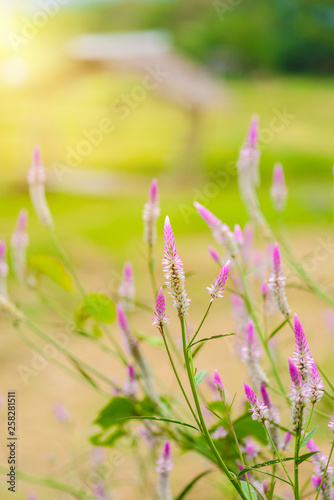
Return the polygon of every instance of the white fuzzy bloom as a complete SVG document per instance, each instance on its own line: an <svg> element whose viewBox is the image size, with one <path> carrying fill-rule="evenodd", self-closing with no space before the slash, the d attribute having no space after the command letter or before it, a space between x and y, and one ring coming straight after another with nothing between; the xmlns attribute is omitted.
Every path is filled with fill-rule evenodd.
<svg viewBox="0 0 334 500"><path fill-rule="evenodd" d="M279 248L276 242L273 251L273 267L272 274L268 281L268 286L272 294L273 299L277 307L280 311L284 317L288 318L291 314L291 310L287 301L285 290L285 278L282 274Z"/></svg>
<svg viewBox="0 0 334 500"><path fill-rule="evenodd" d="M126 262L123 269L123 274L122 281L119 287L118 292L120 298L124 308L127 311L132 311L134 307L133 301L135 297L135 288L133 271L132 266L130 262Z"/></svg>
<svg viewBox="0 0 334 500"><path fill-rule="evenodd" d="M47 227L51 227L53 224L52 216L46 200L45 189L45 184L46 174L44 166L42 165L39 147L36 146L34 151L32 165L28 172L28 176L27 178L29 186L30 197L37 216L42 224Z"/></svg>
<svg viewBox="0 0 334 500"><path fill-rule="evenodd" d="M172 496L170 488L170 475L173 465L171 454L169 441L167 441L164 446L163 450L157 463L158 483L157 491L158 495L158 500L172 500Z"/></svg>
<svg viewBox="0 0 334 500"><path fill-rule="evenodd" d="M247 328L247 332L246 337L245 344L242 349L242 360L247 366L255 386L257 390L262 382L269 383L268 379L260 365L260 352L257 346L255 338L254 326L252 321L249 321Z"/></svg>

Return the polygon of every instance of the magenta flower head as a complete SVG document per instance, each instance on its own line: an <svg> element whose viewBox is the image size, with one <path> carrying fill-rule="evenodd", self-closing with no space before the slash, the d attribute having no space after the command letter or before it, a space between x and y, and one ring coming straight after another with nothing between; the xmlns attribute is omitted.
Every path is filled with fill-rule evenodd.
<svg viewBox="0 0 334 500"><path fill-rule="evenodd" d="M185 277L183 268L183 264L177 250L175 239L168 216L165 218L164 233L164 239L165 243L164 248L164 257L163 261L164 269L164 273L166 280L166 284L170 292L171 298L172 296L174 306L177 310L180 318L185 315L189 307L190 300L187 298L187 294L185 288Z"/></svg>
<svg viewBox="0 0 334 500"><path fill-rule="evenodd" d="M169 472L172 470L173 464L171 456L171 449L170 442L166 441L163 448L162 452L157 462L157 472L163 473L165 472Z"/></svg>
<svg viewBox="0 0 334 500"><path fill-rule="evenodd" d="M161 329L164 325L168 323L168 316L166 315L165 300L163 289L164 288L160 287L157 297L156 305L154 315L153 321L153 325L155 325L159 328Z"/></svg>
<svg viewBox="0 0 334 500"><path fill-rule="evenodd" d="M284 435L283 444L283 449L284 451L288 450L289 446L290 443L292 438L292 434L289 432L288 432Z"/></svg>
<svg viewBox="0 0 334 500"><path fill-rule="evenodd" d="M153 179L150 187L148 201L145 205L143 210L144 232L144 239L150 246L154 246L156 242L156 223L158 218L160 214L159 202L158 197L158 184L157 179Z"/></svg>
<svg viewBox="0 0 334 500"><path fill-rule="evenodd" d="M199 214L208 225L212 232L214 237L218 244L222 245L223 247L230 257L235 258L239 251L236 241L235 236L231 231L228 225L225 224L206 208L198 202L194 202L194 205Z"/></svg>
<svg viewBox="0 0 334 500"><path fill-rule="evenodd" d="M262 282L260 291L262 296L265 298L267 298L269 291L268 285L266 281L267 280L263 280L263 282Z"/></svg>
<svg viewBox="0 0 334 500"><path fill-rule="evenodd" d="M220 258L219 254L212 246L208 246L209 251L212 259L219 264L220 264Z"/></svg>
<svg viewBox="0 0 334 500"><path fill-rule="evenodd" d="M284 317L288 318L290 316L291 310L288 304L285 293L285 279L282 272L281 265L281 261L279 247L277 242L276 242L273 249L272 260L273 263L272 268L272 274L268 281L268 286L272 293L273 298L276 305Z"/></svg>
<svg viewBox="0 0 334 500"><path fill-rule="evenodd" d="M250 148L255 148L257 147L259 132L259 119L258 115L253 115L251 119L247 137L247 143Z"/></svg>
<svg viewBox="0 0 334 500"><path fill-rule="evenodd" d="M124 345L129 353L133 354L134 348L135 350L138 344L137 339L136 339L131 332L128 320L122 305L120 302L116 304L117 319L120 331L122 335Z"/></svg>
<svg viewBox="0 0 334 500"><path fill-rule="evenodd" d="M118 292L119 296L122 301L125 310L130 311L133 309L133 301L135 297L135 293L134 276L132 267L131 262L126 262L124 265L123 272L122 281L119 287Z"/></svg>
<svg viewBox="0 0 334 500"><path fill-rule="evenodd" d="M292 381L295 386L300 386L302 383L302 378L296 366L290 358L288 358L289 370L290 376Z"/></svg>
<svg viewBox="0 0 334 500"><path fill-rule="evenodd" d="M311 403L314 404L320 401L324 393L324 386L321 379L317 365L313 359L311 361L311 367L309 379L308 383L309 387L309 398Z"/></svg>
<svg viewBox="0 0 334 500"><path fill-rule="evenodd" d="M302 428L305 423L305 419L306 415L304 409L307 405L309 401L309 387L303 382L302 377L298 370L296 366L290 358L288 358L290 376L293 383L290 387L291 391L290 393L291 409L291 426L293 431L298 431L298 429Z"/></svg>
<svg viewBox="0 0 334 500"><path fill-rule="evenodd" d="M333 433L334 433L334 418L333 416L330 420L330 421L328 425L328 426Z"/></svg>
<svg viewBox="0 0 334 500"><path fill-rule="evenodd" d="M244 245L244 238L243 233L239 225L237 223L234 228L234 233L237 244L241 247Z"/></svg>
<svg viewBox="0 0 334 500"><path fill-rule="evenodd" d="M271 191L270 191L273 204L276 211L281 212L285 208L287 196L287 190L285 180L284 171L282 165L278 162L274 167L273 174L273 178L272 182Z"/></svg>
<svg viewBox="0 0 334 500"><path fill-rule="evenodd" d="M53 225L53 222L50 210L47 203L45 195L45 184L46 174L45 169L42 163L39 146L35 146L31 167L28 172L28 181L31 200L37 216L43 225L49 227Z"/></svg>
<svg viewBox="0 0 334 500"><path fill-rule="evenodd" d="M272 405L269 395L267 391L266 385L262 382L261 381L260 387L260 391L262 399L265 405L270 409Z"/></svg>
<svg viewBox="0 0 334 500"><path fill-rule="evenodd" d="M255 338L254 325L252 320L249 320L246 329L246 337L244 346L242 348L242 358L243 362L247 365L248 369L254 383L257 388L263 382L268 383L268 380L263 370L260 365L260 352L257 346Z"/></svg>
<svg viewBox="0 0 334 500"><path fill-rule="evenodd" d="M128 378L125 382L123 388L123 393L129 397L130 398L134 398L138 390L138 384L134 368L132 365L128 365Z"/></svg>
<svg viewBox="0 0 334 500"><path fill-rule="evenodd" d="M268 409L264 403L259 400L255 393L248 384L244 383L244 388L246 397L251 407L250 411L252 414L252 419L264 423L268 418Z"/></svg>
<svg viewBox="0 0 334 500"><path fill-rule="evenodd" d="M303 328L296 313L295 313L294 318L295 346L293 360L301 376L303 381L307 382L310 376L312 365L312 358Z"/></svg>
<svg viewBox="0 0 334 500"><path fill-rule="evenodd" d="M214 374L213 381L216 387L220 394L221 393L225 390L224 389L223 384L220 377L219 373L218 373L217 369L215 369Z"/></svg>
<svg viewBox="0 0 334 500"><path fill-rule="evenodd" d="M318 476L314 474L312 474L311 478L311 482L314 489L317 490L318 490L322 482L322 476Z"/></svg>
<svg viewBox="0 0 334 500"><path fill-rule="evenodd" d="M212 299L217 298L219 298L223 297L223 292L225 289L225 285L229 274L230 268L230 260L228 260L221 270L217 277L212 284L211 287L207 287L207 289L212 298Z"/></svg>

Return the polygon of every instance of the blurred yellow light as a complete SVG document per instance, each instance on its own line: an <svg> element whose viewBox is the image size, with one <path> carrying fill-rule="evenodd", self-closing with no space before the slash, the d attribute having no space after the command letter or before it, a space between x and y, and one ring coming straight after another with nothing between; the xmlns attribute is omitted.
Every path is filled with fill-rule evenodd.
<svg viewBox="0 0 334 500"><path fill-rule="evenodd" d="M7 57L1 64L0 67L0 79L5 83L12 85L20 85L24 83L28 78L30 73L28 63L21 57L19 56Z"/></svg>

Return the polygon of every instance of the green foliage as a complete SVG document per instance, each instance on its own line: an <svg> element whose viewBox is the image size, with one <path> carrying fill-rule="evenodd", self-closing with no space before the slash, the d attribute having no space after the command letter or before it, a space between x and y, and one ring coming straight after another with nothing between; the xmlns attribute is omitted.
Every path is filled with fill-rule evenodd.
<svg viewBox="0 0 334 500"><path fill-rule="evenodd" d="M107 296L103 294L97 293L92 293L85 297L82 303L75 313L75 321L79 328L83 326L88 319L92 319L99 322L104 323L113 323L116 317L116 309L114 304L111 299ZM95 329L93 333L97 336L100 336L100 330Z"/></svg>
<svg viewBox="0 0 334 500"><path fill-rule="evenodd" d="M199 371L194 378L196 387L201 383L205 376L207 372L207 370L203 370L203 369Z"/></svg>
<svg viewBox="0 0 334 500"><path fill-rule="evenodd" d="M253 486L249 484L245 481L240 481L243 491L245 494L248 500L257 500L257 494Z"/></svg>
<svg viewBox="0 0 334 500"><path fill-rule="evenodd" d="M255 438L263 444L267 444L267 436L262 424L252 419L249 413L247 413L235 420L233 423L238 440L241 441L247 436L251 436Z"/></svg>
<svg viewBox="0 0 334 500"><path fill-rule="evenodd" d="M195 485L200 479L212 472L211 468L210 470L207 470L197 475L193 480L189 482L179 495L174 499L176 500L183 500Z"/></svg>
<svg viewBox="0 0 334 500"><path fill-rule="evenodd" d="M65 268L63 263L59 260L53 257L46 255L38 255L30 257L29 262L30 265L38 275L43 275L49 278L65 290L70 292L72 288L72 281L71 277Z"/></svg>
<svg viewBox="0 0 334 500"><path fill-rule="evenodd" d="M318 426L316 426L313 430L304 437L300 444L300 448L301 448L307 444L313 437L318 428Z"/></svg>

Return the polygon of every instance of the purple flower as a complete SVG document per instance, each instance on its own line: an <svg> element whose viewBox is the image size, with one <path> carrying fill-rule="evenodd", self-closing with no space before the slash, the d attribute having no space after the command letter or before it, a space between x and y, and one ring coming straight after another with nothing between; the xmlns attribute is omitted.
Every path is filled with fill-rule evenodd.
<svg viewBox="0 0 334 500"><path fill-rule="evenodd" d="M160 287L157 297L155 312L154 311L153 325L155 325L161 328L164 325L168 323L168 316L166 315L165 300L163 289L164 288Z"/></svg>
<svg viewBox="0 0 334 500"><path fill-rule="evenodd" d="M145 204L143 212L144 230L144 240L151 246L155 245L156 239L156 221L160 214L160 211L158 197L158 186L157 179L153 179L151 186L150 186L148 202Z"/></svg>
<svg viewBox="0 0 334 500"><path fill-rule="evenodd" d="M292 434L289 432L287 432L284 437L283 442L283 449L284 451L288 450L290 442L291 442Z"/></svg>
<svg viewBox="0 0 334 500"><path fill-rule="evenodd" d="M138 392L138 384L136 376L135 371L132 365L128 365L128 378L124 384L123 389L123 393L129 397L129 398L133 398L135 397L137 392Z"/></svg>
<svg viewBox="0 0 334 500"><path fill-rule="evenodd" d="M263 280L262 285L261 283L261 288L260 290L261 294L264 298L265 299L267 298L269 291L269 290L266 280Z"/></svg>
<svg viewBox="0 0 334 500"><path fill-rule="evenodd" d="M290 387L291 391L290 393L291 407L291 416L292 430L296 431L304 425L306 416L304 411L309 401L309 389L303 381L301 376L296 366L290 358L288 358L290 376L293 383Z"/></svg>
<svg viewBox="0 0 334 500"><path fill-rule="evenodd" d="M317 476L314 474L312 474L311 478L311 482L314 489L317 490L319 488L322 481L322 477L321 476Z"/></svg>
<svg viewBox="0 0 334 500"><path fill-rule="evenodd" d="M53 225L53 222L50 210L47 203L45 195L45 186L46 172L41 160L41 156L39 147L35 146L31 167L28 172L28 178L27 178L29 186L30 197L37 216L43 225L49 227Z"/></svg>
<svg viewBox="0 0 334 500"><path fill-rule="evenodd" d="M246 337L245 344L242 349L242 358L243 362L247 365L249 372L256 387L258 387L261 382L268 382L267 378L259 363L260 357L260 352L257 346L255 338L254 325L252 321L253 320L249 320L246 331Z"/></svg>
<svg viewBox="0 0 334 500"><path fill-rule="evenodd" d="M248 459L252 460L256 458L259 452L259 446L254 442L248 439L246 440L245 449Z"/></svg>
<svg viewBox="0 0 334 500"><path fill-rule="evenodd" d="M131 332L128 320L122 305L119 301L116 306L117 317L119 328L122 334L124 344L126 348L129 353L133 354L133 350L137 347L138 343L136 339Z"/></svg>
<svg viewBox="0 0 334 500"><path fill-rule="evenodd" d="M123 274L122 281L119 287L118 292L120 298L124 306L125 310L133 310L133 301L135 297L135 291L134 278L132 266L130 262L126 262L123 269Z"/></svg>
<svg viewBox="0 0 334 500"><path fill-rule="evenodd" d="M284 173L282 165L278 163L274 165L272 185L270 193L274 207L279 213L285 208L287 195L287 190L286 186Z"/></svg>
<svg viewBox="0 0 334 500"><path fill-rule="evenodd" d="M268 282L269 289L271 290L274 301L277 307L286 318L290 316L291 311L286 298L285 291L285 279L282 274L281 265L280 253L277 241L274 246L272 257L273 265L272 270L272 274L269 279Z"/></svg>
<svg viewBox="0 0 334 500"><path fill-rule="evenodd" d="M170 442L166 441L163 448L162 452L157 462L157 472L162 473L169 472L173 469L173 464L171 456L171 451Z"/></svg>
<svg viewBox="0 0 334 500"><path fill-rule="evenodd" d="M213 381L218 391L222 394L224 390L223 384L221 380L220 376L217 369L215 369L214 374Z"/></svg>
<svg viewBox="0 0 334 500"><path fill-rule="evenodd" d="M211 287L207 287L207 289L213 300L215 298L219 298L223 297L223 293L230 269L230 260L228 260L221 270L217 277L212 284Z"/></svg>
<svg viewBox="0 0 334 500"><path fill-rule="evenodd" d="M184 316L188 310L190 301L187 297L185 286L185 277L183 268L183 264L177 250L175 239L168 216L167 218L166 216L164 230L164 238L165 242L164 249L164 257L163 261L165 278L166 278L166 284L170 292L174 305L178 312L179 317Z"/></svg>
<svg viewBox="0 0 334 500"><path fill-rule="evenodd" d="M295 349L294 352L293 360L301 376L303 381L308 381L310 375L312 364L312 357L309 348L308 343L301 324L296 313L294 316Z"/></svg>
<svg viewBox="0 0 334 500"><path fill-rule="evenodd" d="M253 115L251 119L246 142L250 148L255 148L257 147L259 131L259 119L258 115Z"/></svg>
<svg viewBox="0 0 334 500"><path fill-rule="evenodd" d="M241 229L239 225L237 223L234 228L234 233L236 241L240 247L243 247L244 243L244 237Z"/></svg>
<svg viewBox="0 0 334 500"><path fill-rule="evenodd" d="M212 246L208 246L209 251L212 259L219 264L220 264L220 257L218 253Z"/></svg>
<svg viewBox="0 0 334 500"><path fill-rule="evenodd" d="M260 391L262 399L264 403L268 408L269 410L272 406L272 404L269 395L267 391L266 386L263 382L261 382L260 387Z"/></svg>
<svg viewBox="0 0 334 500"><path fill-rule="evenodd" d="M225 250L231 258L235 258L239 251L234 234L231 231L228 225L225 224L206 208L198 202L194 202L194 205L200 215L208 225L212 232L214 237L218 244L222 245Z"/></svg>
<svg viewBox="0 0 334 500"><path fill-rule="evenodd" d="M260 422L263 423L268 419L268 409L264 403L260 401L250 386L245 383L244 384L245 394L248 401L251 406L250 412L252 413L252 419Z"/></svg>
<svg viewBox="0 0 334 500"><path fill-rule="evenodd" d="M329 424L328 425L328 426L333 433L334 433L334 420L333 416L330 420Z"/></svg>
<svg viewBox="0 0 334 500"><path fill-rule="evenodd" d="M309 379L309 398L311 403L314 404L320 401L324 393L324 386L320 377L318 368L314 360L312 358L311 363L311 369Z"/></svg>

